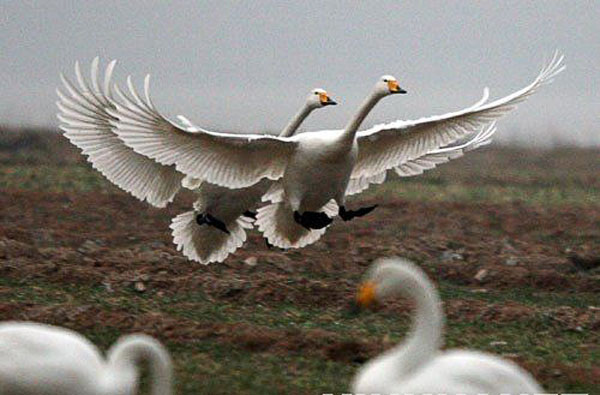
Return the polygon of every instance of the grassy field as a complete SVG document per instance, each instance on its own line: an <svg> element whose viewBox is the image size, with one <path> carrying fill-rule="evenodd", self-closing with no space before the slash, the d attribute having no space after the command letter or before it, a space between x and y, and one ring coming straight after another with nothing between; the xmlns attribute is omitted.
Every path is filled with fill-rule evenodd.
<svg viewBox="0 0 600 395"><path fill-rule="evenodd" d="M400 255L417 261L439 286L447 316L446 348L468 347L503 355L530 370L549 392L597 393L600 377L600 151L570 148L542 151L496 147L486 148L418 177L399 179L374 187L350 202L350 206L377 203L381 206L369 216L348 224L337 221L319 242L304 249L285 252L266 249L258 232L251 232L247 245L222 264L203 266L188 262L173 248L168 229L170 217L189 208L194 194L184 193L166 210L153 209L110 185L59 135L1 130L0 141L0 320L25 319L57 324L80 331L105 350L122 333L142 331L157 337L168 346L176 363L177 394L315 394L348 392L351 378L362 363L400 340L409 324L410 306L399 300L360 315L351 315L348 308L365 269L377 257Z"/></svg>

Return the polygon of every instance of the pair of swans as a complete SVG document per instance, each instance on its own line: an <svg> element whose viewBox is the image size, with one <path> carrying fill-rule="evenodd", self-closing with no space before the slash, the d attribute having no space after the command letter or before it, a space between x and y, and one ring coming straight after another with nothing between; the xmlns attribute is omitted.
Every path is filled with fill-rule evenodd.
<svg viewBox="0 0 600 395"><path fill-rule="evenodd" d="M563 70L562 57L556 54L533 82L521 90L487 104L488 90L480 101L462 111L411 121L397 121L358 132L360 125L379 100L389 95L405 92L393 76L383 76L344 129L313 132L292 135L308 112L292 121L284 136L215 133L194 126L184 118L185 127L164 118L155 108L149 96L149 77L145 79L143 100L128 77L129 97L114 84L121 101L112 99L110 80L114 62L109 63L102 90L98 81L98 60L92 63L92 89L88 86L76 64L79 89L61 75L69 96L59 91L59 115L65 135L87 155L92 164L114 183L139 198L160 207L172 200L182 184L201 189L194 211L179 215L172 222L174 241L187 257L204 263L223 260L246 240L245 228L251 228L254 215L249 208L261 199L271 203L258 210L255 222L271 244L283 248L299 248L318 241L337 214L345 221L367 213L375 207L348 210L345 206L346 197L385 181L387 171L393 169L400 175L411 175L463 154L465 148L487 142L480 137L494 133L494 122ZM478 132L475 138L465 145L451 145Z"/></svg>
<svg viewBox="0 0 600 395"><path fill-rule="evenodd" d="M109 349L106 360L100 352L89 340L77 333L63 328L28 322L5 322L0 324L0 394L7 395L133 395L138 393L139 369L140 362L147 362L150 369L151 395L172 395L172 362L166 349L156 339L143 335L130 335L121 338Z"/></svg>
<svg viewBox="0 0 600 395"><path fill-rule="evenodd" d="M412 394L416 395L433 394L461 394L468 395L487 394L491 395L510 394L540 394L545 392L531 375L512 362L489 354L468 350L439 350L443 343L442 334L444 317L438 293L423 271L417 266L403 259L381 259L373 264L367 273L365 281L359 290L357 301L360 306L366 307L375 300L383 300L390 297L403 296L413 302L416 310L411 329L406 339L400 344L366 363L355 376L352 385L352 392L358 394Z"/></svg>

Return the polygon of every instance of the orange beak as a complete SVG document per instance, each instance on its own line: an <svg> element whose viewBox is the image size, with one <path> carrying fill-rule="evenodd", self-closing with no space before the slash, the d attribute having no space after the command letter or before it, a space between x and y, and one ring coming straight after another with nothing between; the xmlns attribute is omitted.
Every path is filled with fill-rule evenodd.
<svg viewBox="0 0 600 395"><path fill-rule="evenodd" d="M338 104L330 98L327 94L328 93L320 93L319 95L320 101L322 105L333 105Z"/></svg>
<svg viewBox="0 0 600 395"><path fill-rule="evenodd" d="M400 93L402 94L407 93L404 89L400 88L398 82L395 80L389 80L388 83L388 88L390 92L395 93Z"/></svg>
<svg viewBox="0 0 600 395"><path fill-rule="evenodd" d="M366 307L372 304L376 297L375 288L375 284L371 281L367 281L360 286L357 296L356 300L357 304L361 307Z"/></svg>

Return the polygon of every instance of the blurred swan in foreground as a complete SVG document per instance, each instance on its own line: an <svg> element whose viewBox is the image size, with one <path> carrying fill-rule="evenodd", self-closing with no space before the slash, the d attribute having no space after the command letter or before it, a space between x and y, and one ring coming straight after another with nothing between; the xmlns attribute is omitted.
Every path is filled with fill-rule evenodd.
<svg viewBox="0 0 600 395"><path fill-rule="evenodd" d="M168 353L160 343L151 337L143 335L131 335L120 338L109 350L105 359L95 345L79 334L70 330L58 327L28 322L5 322L0 324L0 394L5 395L132 395L138 393L139 369L140 363L147 362L150 369L150 386L152 395L172 395L172 363Z"/></svg>
<svg viewBox="0 0 600 395"><path fill-rule="evenodd" d="M366 363L354 377L352 388L352 393L371 394L412 394L416 395L433 394L462 394L466 395L487 394L491 395L510 394L534 394L543 393L543 389L530 374L512 362L490 354L469 350L441 350L444 317L437 291L426 275L419 267L403 259L394 258L377 260L365 275L365 281L359 290L357 301L361 307L367 306L374 301L393 297L402 296L413 302L416 310L410 332L403 342Z"/></svg>
<svg viewBox="0 0 600 395"><path fill-rule="evenodd" d="M112 130L112 123L117 120L108 111L116 108L111 85L111 80L116 61L109 62L101 85L99 78L99 58L94 58L91 68L91 86L82 75L79 63L75 63L75 73L78 83L78 88L61 73L61 78L68 95L57 89L60 100L56 103L59 109L58 117L66 137L86 155L94 167L113 183L139 199L157 207L164 207L171 201L182 186L197 191L199 196L194 205L194 210L183 213L172 219L173 241L187 258L203 263L218 262L223 260L246 241L246 230L251 228L255 215L252 211L272 183L266 179L248 187L234 190L207 183L179 172L172 166L164 166L126 146ZM336 104L323 89L318 88L311 91L302 107L281 132L280 137L288 137L294 134L302 123L313 110ZM178 116L182 126L187 132L194 133L200 130L183 116ZM134 106L141 104L132 102L130 98L119 92L122 100ZM128 77L131 96L138 99L138 95ZM148 82L146 78L145 95L149 101Z"/></svg>

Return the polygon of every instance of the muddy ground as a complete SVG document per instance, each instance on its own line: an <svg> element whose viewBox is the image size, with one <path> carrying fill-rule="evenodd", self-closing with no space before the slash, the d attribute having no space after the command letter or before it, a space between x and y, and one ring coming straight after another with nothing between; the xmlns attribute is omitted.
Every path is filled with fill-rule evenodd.
<svg viewBox="0 0 600 395"><path fill-rule="evenodd" d="M154 209L108 184L59 139L25 144L5 134L0 155L0 319L36 320L61 325L83 332L105 349L122 333L140 331L155 335L169 346L177 362L178 393L312 393L348 391L351 376L363 362L400 340L409 323L410 305L396 300L356 317L348 309L365 268L377 257L402 256L417 261L440 287L447 317L447 346L476 348L508 357L530 370L548 390L591 392L600 385L600 189L598 151L572 149L537 151L497 148L479 151L417 179L396 180L352 201L350 205L380 204L372 214L348 224L337 221L319 242L302 250L284 251L267 248L260 234L252 230L247 244L223 263L204 266L188 261L173 248L168 228L171 217L188 209L194 195L182 193L168 209Z"/></svg>

